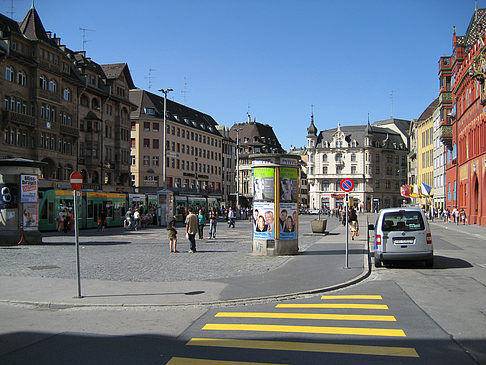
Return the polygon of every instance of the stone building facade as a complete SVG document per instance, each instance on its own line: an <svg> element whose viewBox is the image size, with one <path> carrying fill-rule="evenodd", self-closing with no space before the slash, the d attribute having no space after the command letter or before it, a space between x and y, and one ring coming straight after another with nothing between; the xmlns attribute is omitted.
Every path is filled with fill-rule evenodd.
<svg viewBox="0 0 486 365"><path fill-rule="evenodd" d="M340 186L341 179L350 178L355 182L355 187L350 194L357 209L369 211L389 207L401 205L403 199L400 194L400 187L407 183L408 132L410 127L410 121L398 119L391 119L376 122L372 125L342 126L338 123L337 128L322 131L318 133L312 116L307 137L309 200L310 209L334 209L342 206L345 202L345 195Z"/></svg>
<svg viewBox="0 0 486 365"><path fill-rule="evenodd" d="M69 177L74 170L82 171L86 188L110 191L124 191L129 189L129 114L132 107L128 97L128 90L134 87L127 64L99 65L86 56L84 52L74 52L61 43L61 39L51 32L46 31L33 5L22 22L18 23L0 14L0 97L2 101L0 127L4 135L0 142L0 158L20 157L46 162L39 184L39 188L70 188Z"/></svg>

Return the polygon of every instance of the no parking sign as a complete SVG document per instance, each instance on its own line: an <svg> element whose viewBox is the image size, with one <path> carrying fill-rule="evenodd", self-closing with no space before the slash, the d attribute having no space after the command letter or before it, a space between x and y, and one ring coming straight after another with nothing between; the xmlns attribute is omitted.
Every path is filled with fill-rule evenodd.
<svg viewBox="0 0 486 365"><path fill-rule="evenodd" d="M341 189L346 192L349 192L353 190L355 185L353 180L348 178L344 178L346 179L341 180L340 185Z"/></svg>

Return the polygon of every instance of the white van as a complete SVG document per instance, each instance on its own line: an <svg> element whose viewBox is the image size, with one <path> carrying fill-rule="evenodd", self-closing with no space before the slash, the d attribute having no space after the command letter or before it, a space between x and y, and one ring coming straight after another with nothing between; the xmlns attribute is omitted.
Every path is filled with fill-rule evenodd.
<svg viewBox="0 0 486 365"><path fill-rule="evenodd" d="M414 260L424 260L427 267L433 267L433 247L430 229L429 225L423 212L420 208L387 208L380 211L377 219L375 225L370 224L368 228L375 231L374 254L374 259L375 267L380 267L384 262L391 261Z"/></svg>

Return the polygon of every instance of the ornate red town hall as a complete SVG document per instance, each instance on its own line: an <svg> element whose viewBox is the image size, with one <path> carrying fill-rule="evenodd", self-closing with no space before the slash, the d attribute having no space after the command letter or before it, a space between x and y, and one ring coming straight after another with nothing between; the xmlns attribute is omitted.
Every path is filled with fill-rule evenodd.
<svg viewBox="0 0 486 365"><path fill-rule="evenodd" d="M449 209L458 208L464 208L470 224L486 225L486 71L486 9L477 9L474 13L465 36L457 36L455 28L453 34L453 53L451 57L441 57L439 75L441 87L439 97L441 108L441 139L447 148L446 189L447 205Z"/></svg>

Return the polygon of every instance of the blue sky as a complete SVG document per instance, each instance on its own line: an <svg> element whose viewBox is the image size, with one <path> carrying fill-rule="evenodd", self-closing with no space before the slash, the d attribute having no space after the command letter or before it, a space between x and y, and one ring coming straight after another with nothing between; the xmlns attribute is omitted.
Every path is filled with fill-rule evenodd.
<svg viewBox="0 0 486 365"><path fill-rule="evenodd" d="M76 1L36 0L35 6L46 29L56 33L69 48L80 51L83 47L80 27L94 30L85 32L88 41L85 45L88 56L99 64L128 62L135 86L156 93L158 88L174 88L169 98L211 115L220 124L230 126L234 123L246 121L248 111L259 122L270 124L284 148L305 146L312 104L318 130L335 128L339 121L342 125L365 124L369 113L371 122L393 117L405 119L417 118L438 95L438 61L440 56L450 55L452 51L452 29L456 26L458 35L464 35L474 11L475 0L347 0L162 0L158 1L92 0ZM31 0L14 0L14 19L19 21L23 19L31 4ZM3 0L0 4L0 11L9 17L11 0ZM486 0L479 0L479 7L486 7ZM149 68L152 76L149 90Z"/></svg>

